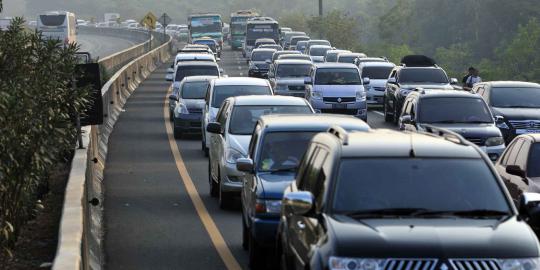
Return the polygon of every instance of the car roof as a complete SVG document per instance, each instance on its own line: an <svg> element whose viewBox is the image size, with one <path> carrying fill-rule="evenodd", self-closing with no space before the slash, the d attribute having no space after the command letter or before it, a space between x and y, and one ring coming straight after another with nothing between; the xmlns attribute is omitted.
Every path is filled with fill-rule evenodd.
<svg viewBox="0 0 540 270"><path fill-rule="evenodd" d="M288 55L286 54L295 55L299 55L303 53L296 51L292 51L284 50L282 51L276 51L275 54L278 55Z"/></svg>
<svg viewBox="0 0 540 270"><path fill-rule="evenodd" d="M216 66L217 68L218 64L216 62L208 61L182 61L184 62L179 62L177 65L177 67L186 66Z"/></svg>
<svg viewBox="0 0 540 270"><path fill-rule="evenodd" d="M416 88L418 89L414 91L410 94L414 94L419 95L419 98L454 98L458 97L463 98L467 98L482 99L482 97L476 94L467 91L457 90L449 90L433 89L425 88L427 89L420 88Z"/></svg>
<svg viewBox="0 0 540 270"><path fill-rule="evenodd" d="M392 67L396 66L394 63L385 61L381 61L377 62L368 61L366 62L361 62L360 65L362 67Z"/></svg>
<svg viewBox="0 0 540 270"><path fill-rule="evenodd" d="M457 158L478 159L482 158L481 150L470 143L457 141L457 137L442 137L426 133L401 132L385 129L380 129L367 132L347 132L343 138L339 138L335 135L330 133L318 134L313 141L325 141L329 138L340 143L342 146L341 156L347 158L360 158L365 157L372 158L376 157L399 158Z"/></svg>
<svg viewBox="0 0 540 270"><path fill-rule="evenodd" d="M255 43L260 42L264 42L269 41L274 42L276 41L270 38L258 38L260 39L256 39Z"/></svg>
<svg viewBox="0 0 540 270"><path fill-rule="evenodd" d="M346 56L344 57L353 56L358 57L367 56L363 53L359 53L349 52L345 52L343 53L339 53L339 57Z"/></svg>
<svg viewBox="0 0 540 270"><path fill-rule="evenodd" d="M279 57L278 60L303 60L303 59L307 60L311 62L311 57L307 55L301 54L286 54Z"/></svg>
<svg viewBox="0 0 540 270"><path fill-rule="evenodd" d="M261 122L265 130L284 131L324 131L334 125L340 126L347 130L351 130L366 131L370 130L370 126L363 121L353 116L334 114L301 114L281 115L275 114L277 115L269 115L261 116L259 121Z"/></svg>
<svg viewBox="0 0 540 270"><path fill-rule="evenodd" d="M297 38L308 38L309 40L310 37L306 35L296 35L298 36L293 36L292 35L291 40Z"/></svg>
<svg viewBox="0 0 540 270"><path fill-rule="evenodd" d="M246 96L241 96L231 97L233 100L235 106L259 106L257 105L266 106L277 106L281 105L286 106L309 106L306 100L302 98L289 96L283 96L261 95L248 95Z"/></svg>
<svg viewBox="0 0 540 270"><path fill-rule="evenodd" d="M218 78L213 80L214 85L218 86L225 85L251 85L266 86L268 85L268 81L264 79L248 77L230 77L226 78Z"/></svg>
<svg viewBox="0 0 540 270"><path fill-rule="evenodd" d="M320 68L357 68L357 66L353 64L349 63L318 63L314 65L319 69Z"/></svg>
<svg viewBox="0 0 540 270"><path fill-rule="evenodd" d="M319 48L332 48L331 46L327 45L314 45L310 47L310 49Z"/></svg>
<svg viewBox="0 0 540 270"><path fill-rule="evenodd" d="M181 81L184 82L197 82L210 81L213 79L218 78L218 76L187 76Z"/></svg>
<svg viewBox="0 0 540 270"><path fill-rule="evenodd" d="M536 133L531 133L527 134L519 135L519 136L515 138L527 138L531 140L535 143L540 143L540 134Z"/></svg>
<svg viewBox="0 0 540 270"><path fill-rule="evenodd" d="M259 52L275 52L278 50L267 48L256 48L258 49L254 49L253 48L252 53Z"/></svg>
<svg viewBox="0 0 540 270"><path fill-rule="evenodd" d="M487 82L484 82L494 88L501 87L506 87L510 88L517 87L523 87L521 88L528 87L533 87L535 88L540 87L540 84L536 83L519 81L491 81Z"/></svg>
<svg viewBox="0 0 540 270"><path fill-rule="evenodd" d="M201 53L179 53L176 55L176 59L194 58L194 59L198 58L207 59L215 59L213 55L209 54Z"/></svg>
<svg viewBox="0 0 540 270"><path fill-rule="evenodd" d="M313 39L308 41L309 42L326 42L331 43L327 40L317 39Z"/></svg>
<svg viewBox="0 0 540 270"><path fill-rule="evenodd" d="M293 59L279 59L274 62L274 63L278 65L283 64L299 64L297 65L303 64L307 64L311 65L313 63L309 60Z"/></svg>
<svg viewBox="0 0 540 270"><path fill-rule="evenodd" d="M327 54L330 53L345 53L352 52L348 50L336 49L331 49L333 50L329 50L328 49Z"/></svg>

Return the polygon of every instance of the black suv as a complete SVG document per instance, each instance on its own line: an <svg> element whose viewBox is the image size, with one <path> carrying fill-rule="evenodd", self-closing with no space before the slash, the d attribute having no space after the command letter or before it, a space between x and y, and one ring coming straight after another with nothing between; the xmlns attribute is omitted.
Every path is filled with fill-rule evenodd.
<svg viewBox="0 0 540 270"><path fill-rule="evenodd" d="M437 66L431 58L419 55L405 56L401 61L401 65L394 68L391 72L386 85L384 99L383 103L384 107L385 122L393 122L397 125L399 114L402 109L403 103L406 97L410 92L419 87L433 89L449 90L460 89L454 86L459 82L455 78L449 79L446 73L441 67Z"/></svg>
<svg viewBox="0 0 540 270"><path fill-rule="evenodd" d="M540 219L538 206L540 194L523 194L519 213L487 156L477 147L451 131L430 127L426 133L404 133L386 130L349 133L338 127L314 136L300 165L295 181L285 190L279 227L277 248L281 253L281 261L284 269L342 269L383 270L486 270L537 269L540 265L540 245L533 231L526 221L535 222Z"/></svg>
<svg viewBox="0 0 540 270"><path fill-rule="evenodd" d="M480 83L474 86L473 91L482 97L491 108L493 114L497 119L497 125L501 130L506 142L509 143L514 138L519 135L529 133L540 133L540 84L525 82L497 81L499 82L490 82Z"/></svg>
<svg viewBox="0 0 540 270"><path fill-rule="evenodd" d="M482 98L477 95L464 91L434 91L421 89L417 89L408 95L405 101L399 120L399 126L401 130L408 130L412 131L423 130L423 125L430 124L442 128L448 129L457 133L464 137L469 141L476 144L485 152L486 152L492 161L496 161L501 155L505 149L505 143L500 130L496 127L494 118L491 113L489 108Z"/></svg>

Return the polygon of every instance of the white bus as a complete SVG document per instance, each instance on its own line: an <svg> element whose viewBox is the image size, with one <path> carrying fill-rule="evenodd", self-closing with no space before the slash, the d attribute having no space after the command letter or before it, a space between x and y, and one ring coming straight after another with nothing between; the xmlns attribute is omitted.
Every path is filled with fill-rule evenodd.
<svg viewBox="0 0 540 270"><path fill-rule="evenodd" d="M50 12L47 12L38 16L37 21L37 30L42 32L43 36L48 39L58 39L64 42L64 44L75 43L76 41L76 27L77 27L75 15L74 13L63 11L54 11Z"/></svg>

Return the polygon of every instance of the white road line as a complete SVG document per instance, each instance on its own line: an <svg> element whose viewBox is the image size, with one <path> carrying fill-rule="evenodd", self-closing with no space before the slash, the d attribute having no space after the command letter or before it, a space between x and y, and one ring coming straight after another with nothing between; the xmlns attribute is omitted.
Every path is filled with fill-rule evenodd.
<svg viewBox="0 0 540 270"><path fill-rule="evenodd" d="M379 111L370 111L381 116L384 116L384 113Z"/></svg>

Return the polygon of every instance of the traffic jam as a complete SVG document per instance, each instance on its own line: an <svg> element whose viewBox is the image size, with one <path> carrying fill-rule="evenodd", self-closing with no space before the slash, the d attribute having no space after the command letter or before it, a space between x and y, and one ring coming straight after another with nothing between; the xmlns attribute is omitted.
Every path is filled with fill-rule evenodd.
<svg viewBox="0 0 540 270"><path fill-rule="evenodd" d="M189 32L186 43L182 42L166 75L166 80L172 82L167 107L175 139L200 133L200 150L208 159L208 179L194 179L207 182L210 194L224 210L235 208L235 202L241 201L242 247L247 251L250 269L280 269L443 270L540 270L540 246L537 238L540 228L540 85L532 82L508 81L476 81L474 72L463 79L449 78L445 70L431 57L423 55L404 55L398 64L387 59L334 47L330 41L280 25L278 21L249 10L233 12L226 32L221 14L191 14L183 32ZM228 77L220 65L226 46L241 53L248 68L247 77ZM380 129L369 127L369 112L376 110L392 128Z"/></svg>

